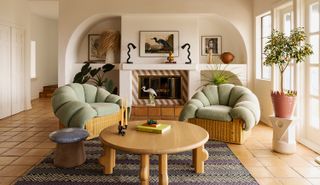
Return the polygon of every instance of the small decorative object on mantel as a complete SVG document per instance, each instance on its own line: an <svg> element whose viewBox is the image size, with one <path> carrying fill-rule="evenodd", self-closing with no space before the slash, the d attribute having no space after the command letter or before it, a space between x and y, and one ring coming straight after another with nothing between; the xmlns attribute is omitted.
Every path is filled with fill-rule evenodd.
<svg viewBox="0 0 320 185"><path fill-rule="evenodd" d="M225 52L221 54L220 57L221 61L225 64L227 64L231 63L234 59L235 58L233 54L230 52Z"/></svg>
<svg viewBox="0 0 320 185"><path fill-rule="evenodd" d="M130 55L131 50L130 47L131 45L132 49L136 49L136 47L133 43L129 43L127 46L128 50L127 55L128 55L127 62L128 64L132 64L133 62L130 61L131 56Z"/></svg>
<svg viewBox="0 0 320 185"><path fill-rule="evenodd" d="M191 64L192 62L190 56L191 55L190 51L190 47L191 47L189 43L187 43L182 46L181 47L182 49L186 49L184 48L188 46L187 50L188 54L187 59L190 61L184 63L187 64Z"/></svg>
<svg viewBox="0 0 320 185"><path fill-rule="evenodd" d="M167 56L167 61L164 62L167 64L175 64L176 62L175 60L174 62L174 57L172 51L170 51L169 54L168 58Z"/></svg>
<svg viewBox="0 0 320 185"><path fill-rule="evenodd" d="M214 63L213 60L213 51L214 50L210 49L208 55L208 64L213 64Z"/></svg>
<svg viewBox="0 0 320 185"><path fill-rule="evenodd" d="M142 87L143 92L145 92L149 93L149 103L146 105L151 106L155 106L155 96L157 96L157 94L154 89L150 88L147 89L147 91L145 86Z"/></svg>

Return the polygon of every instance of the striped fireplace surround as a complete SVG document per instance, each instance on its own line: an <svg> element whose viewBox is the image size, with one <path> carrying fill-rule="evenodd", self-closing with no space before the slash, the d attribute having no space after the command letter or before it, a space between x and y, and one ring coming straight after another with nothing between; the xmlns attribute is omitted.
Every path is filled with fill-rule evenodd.
<svg viewBox="0 0 320 185"><path fill-rule="evenodd" d="M156 99L156 105L162 105L166 106L173 105L184 105L188 98L188 71L182 70L136 70L132 71L132 104L135 105L144 105L148 103L148 99L139 99L139 97L138 93L140 89L139 88L139 76L181 76L182 83L181 84L182 88L181 95L181 99Z"/></svg>

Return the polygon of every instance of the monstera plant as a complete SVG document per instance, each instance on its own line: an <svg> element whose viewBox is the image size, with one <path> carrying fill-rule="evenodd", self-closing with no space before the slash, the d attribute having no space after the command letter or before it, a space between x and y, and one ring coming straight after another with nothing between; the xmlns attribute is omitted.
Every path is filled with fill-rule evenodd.
<svg viewBox="0 0 320 185"><path fill-rule="evenodd" d="M271 66L276 65L280 73L280 91L273 91L271 94L273 104L276 117L288 118L292 115L295 105L296 98L297 92L293 90L284 91L284 74L289 65L293 62L298 63L304 62L309 55L313 54L312 48L310 44L306 40L307 38L303 28L300 27L292 30L289 36L285 35L285 33L275 30L272 31L271 35L264 48L264 53L266 57L264 65Z"/></svg>
<svg viewBox="0 0 320 185"><path fill-rule="evenodd" d="M90 83L96 86L102 87L103 88L112 93L114 93L115 89L114 84L112 80L105 77L105 73L112 70L115 66L112 64L107 63L101 67L97 68L92 68L90 65L90 63L85 63L80 72L77 73L74 78L73 83L80 83L82 84L86 83Z"/></svg>

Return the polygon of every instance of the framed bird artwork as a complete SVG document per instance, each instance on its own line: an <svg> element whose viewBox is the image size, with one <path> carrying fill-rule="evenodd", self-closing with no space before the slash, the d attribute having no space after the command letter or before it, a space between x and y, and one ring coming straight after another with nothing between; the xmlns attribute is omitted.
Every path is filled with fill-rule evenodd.
<svg viewBox="0 0 320 185"><path fill-rule="evenodd" d="M143 57L167 57L171 50L174 56L178 56L179 54L179 32L177 31L140 31L140 56Z"/></svg>

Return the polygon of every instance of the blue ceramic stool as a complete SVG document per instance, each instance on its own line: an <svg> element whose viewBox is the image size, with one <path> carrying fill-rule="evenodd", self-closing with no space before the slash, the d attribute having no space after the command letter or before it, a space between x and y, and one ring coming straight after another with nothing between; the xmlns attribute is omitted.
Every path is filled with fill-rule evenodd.
<svg viewBox="0 0 320 185"><path fill-rule="evenodd" d="M83 129L79 128L66 128L64 129L58 130L53 132L49 134L49 137L52 141L57 143L56 152L55 150L54 159L54 165L58 167L69 168L73 167L78 166L84 163L86 159L86 157L84 149L84 144L83 142L89 135L87 131Z"/></svg>

